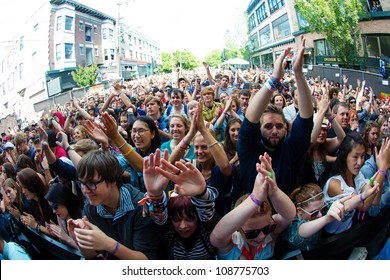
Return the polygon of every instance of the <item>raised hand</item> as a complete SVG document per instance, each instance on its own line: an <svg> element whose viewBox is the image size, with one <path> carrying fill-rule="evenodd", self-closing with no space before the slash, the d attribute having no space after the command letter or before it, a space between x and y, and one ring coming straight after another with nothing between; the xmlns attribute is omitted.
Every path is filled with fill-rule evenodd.
<svg viewBox="0 0 390 280"><path fill-rule="evenodd" d="M100 143L106 147L108 146L108 137L98 125L90 120L87 120L85 123L85 128L87 133L96 141Z"/></svg>
<svg viewBox="0 0 390 280"><path fill-rule="evenodd" d="M294 73L302 73L303 71L303 62L305 47L305 40L302 35L300 45L296 51L292 62L293 68Z"/></svg>
<svg viewBox="0 0 390 280"><path fill-rule="evenodd" d="M285 57L290 53L291 48L287 48L276 60L274 65L273 76L274 77L279 80L282 78L283 78L284 73L284 69L286 65Z"/></svg>
<svg viewBox="0 0 390 280"><path fill-rule="evenodd" d="M39 138L41 142L43 141L47 142L48 140L48 136L46 132L39 123L38 125L37 123L37 128L36 126L37 131L39 134Z"/></svg>
<svg viewBox="0 0 390 280"><path fill-rule="evenodd" d="M154 155L152 152L149 156L149 159L144 159L144 164L143 173L145 186L148 194L155 197L159 196L162 194L169 182L169 180L155 169L156 166L160 166L161 162L161 154L160 149L157 149ZM168 150L164 150L164 159L168 161Z"/></svg>
<svg viewBox="0 0 390 280"><path fill-rule="evenodd" d="M62 132L58 132L56 136L58 140L60 138L63 140L60 142L56 142L57 144L58 145L64 148L65 150L69 145L68 138L66 133Z"/></svg>
<svg viewBox="0 0 390 280"><path fill-rule="evenodd" d="M334 201L328 211L325 216L331 220L334 220L341 221L341 220L344 216L345 209L344 204L344 202L350 199L350 196L348 196L341 199Z"/></svg>
<svg viewBox="0 0 390 280"><path fill-rule="evenodd" d="M101 119L104 125L103 127L101 124L101 128L104 133L111 139L115 138L115 136L119 135L116 121L115 120L115 119L106 112L105 112L101 115Z"/></svg>
<svg viewBox="0 0 390 280"><path fill-rule="evenodd" d="M272 159L269 155L268 153L264 153L264 155L260 155L259 159L260 159L261 164L256 164L256 169L258 173L258 177L260 173L261 174L259 179L262 180L261 175L264 177L264 182L268 183L259 189L261 189L267 193L261 195L272 196L278 187L276 182L275 173L272 167ZM263 188L266 187L266 189ZM255 191L255 186L254 189ZM263 201L265 200L260 200Z"/></svg>
<svg viewBox="0 0 390 280"><path fill-rule="evenodd" d="M161 159L162 167L155 166L155 170L168 179L174 182L175 184L174 192L180 195L190 196L194 196L198 195L203 192L206 186L205 180L203 176L200 172L193 164L189 162L185 163L178 161L174 165L170 163L167 160Z"/></svg>

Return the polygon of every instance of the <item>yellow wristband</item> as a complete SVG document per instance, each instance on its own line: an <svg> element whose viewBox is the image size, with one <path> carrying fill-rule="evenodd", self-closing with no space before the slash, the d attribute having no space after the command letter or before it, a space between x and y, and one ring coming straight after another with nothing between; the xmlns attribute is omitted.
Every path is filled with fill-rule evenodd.
<svg viewBox="0 0 390 280"><path fill-rule="evenodd" d="M130 145L129 144L130 148L129 151L125 152L127 153L121 154L125 157L128 156L133 150L132 146Z"/></svg>

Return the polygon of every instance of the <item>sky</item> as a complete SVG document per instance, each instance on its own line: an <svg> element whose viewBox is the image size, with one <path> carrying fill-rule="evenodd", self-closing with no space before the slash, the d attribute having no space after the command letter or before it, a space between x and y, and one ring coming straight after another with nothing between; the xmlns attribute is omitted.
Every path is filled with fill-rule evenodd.
<svg viewBox="0 0 390 280"><path fill-rule="evenodd" d="M123 21L133 27L138 29L143 33L152 39L160 43L160 47L162 51L171 52L175 50L186 50L192 52L201 59L213 49L222 49L224 41L225 30L232 29L246 9L251 0L197 0L193 1L183 0L79 0L76 1L103 12L115 18L117 17L118 9L117 2L128 3L120 5L120 14ZM0 0L0 42L12 38L13 32L21 26L23 18L32 14L44 0Z"/></svg>

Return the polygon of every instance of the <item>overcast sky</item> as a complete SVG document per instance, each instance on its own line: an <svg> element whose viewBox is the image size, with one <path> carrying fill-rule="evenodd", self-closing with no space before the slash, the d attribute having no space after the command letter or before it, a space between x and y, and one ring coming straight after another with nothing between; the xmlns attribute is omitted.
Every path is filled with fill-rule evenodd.
<svg viewBox="0 0 390 280"><path fill-rule="evenodd" d="M224 34L226 29L231 29L233 25L237 22L240 15L243 14L248 5L251 0L197 0L193 1L181 0L78 0L78 2L94 8L116 18L118 9L117 2L128 2L128 4L121 5L120 13L124 21L133 27L138 28L149 37L160 43L161 51L170 51L178 49L185 49L194 53L201 59L209 52L214 49L218 49L222 48L224 41ZM0 0L0 42L12 38L12 31L17 29L21 24L21 20L39 8L40 4L46 0Z"/></svg>

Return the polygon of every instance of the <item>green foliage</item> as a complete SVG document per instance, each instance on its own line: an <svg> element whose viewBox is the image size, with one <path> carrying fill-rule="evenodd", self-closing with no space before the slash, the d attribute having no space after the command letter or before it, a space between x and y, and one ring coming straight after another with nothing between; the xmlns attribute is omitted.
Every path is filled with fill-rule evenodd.
<svg viewBox="0 0 390 280"><path fill-rule="evenodd" d="M217 49L213 50L211 52L206 55L204 61L208 63L211 67L218 67L222 62L222 51Z"/></svg>
<svg viewBox="0 0 390 280"><path fill-rule="evenodd" d="M82 67L80 64L77 70L76 68L76 71L72 71L71 74L73 79L76 83L79 86L83 87L90 86L95 84L98 73L97 72L97 64L92 64L94 65Z"/></svg>
<svg viewBox="0 0 390 280"><path fill-rule="evenodd" d="M176 50L172 55L172 53L162 52L162 64L161 71L168 73L172 71L172 66L173 66L175 70L177 68L181 65L182 69L191 70L201 65L200 64L200 63L196 57L192 52Z"/></svg>
<svg viewBox="0 0 390 280"><path fill-rule="evenodd" d="M354 64L357 60L358 51L361 46L360 41L359 18L363 12L363 7L359 0L295 0L296 9L299 11L301 16L307 21L309 25L305 30L312 32L316 32L325 36L325 38L330 44L335 54L343 64L349 66Z"/></svg>

